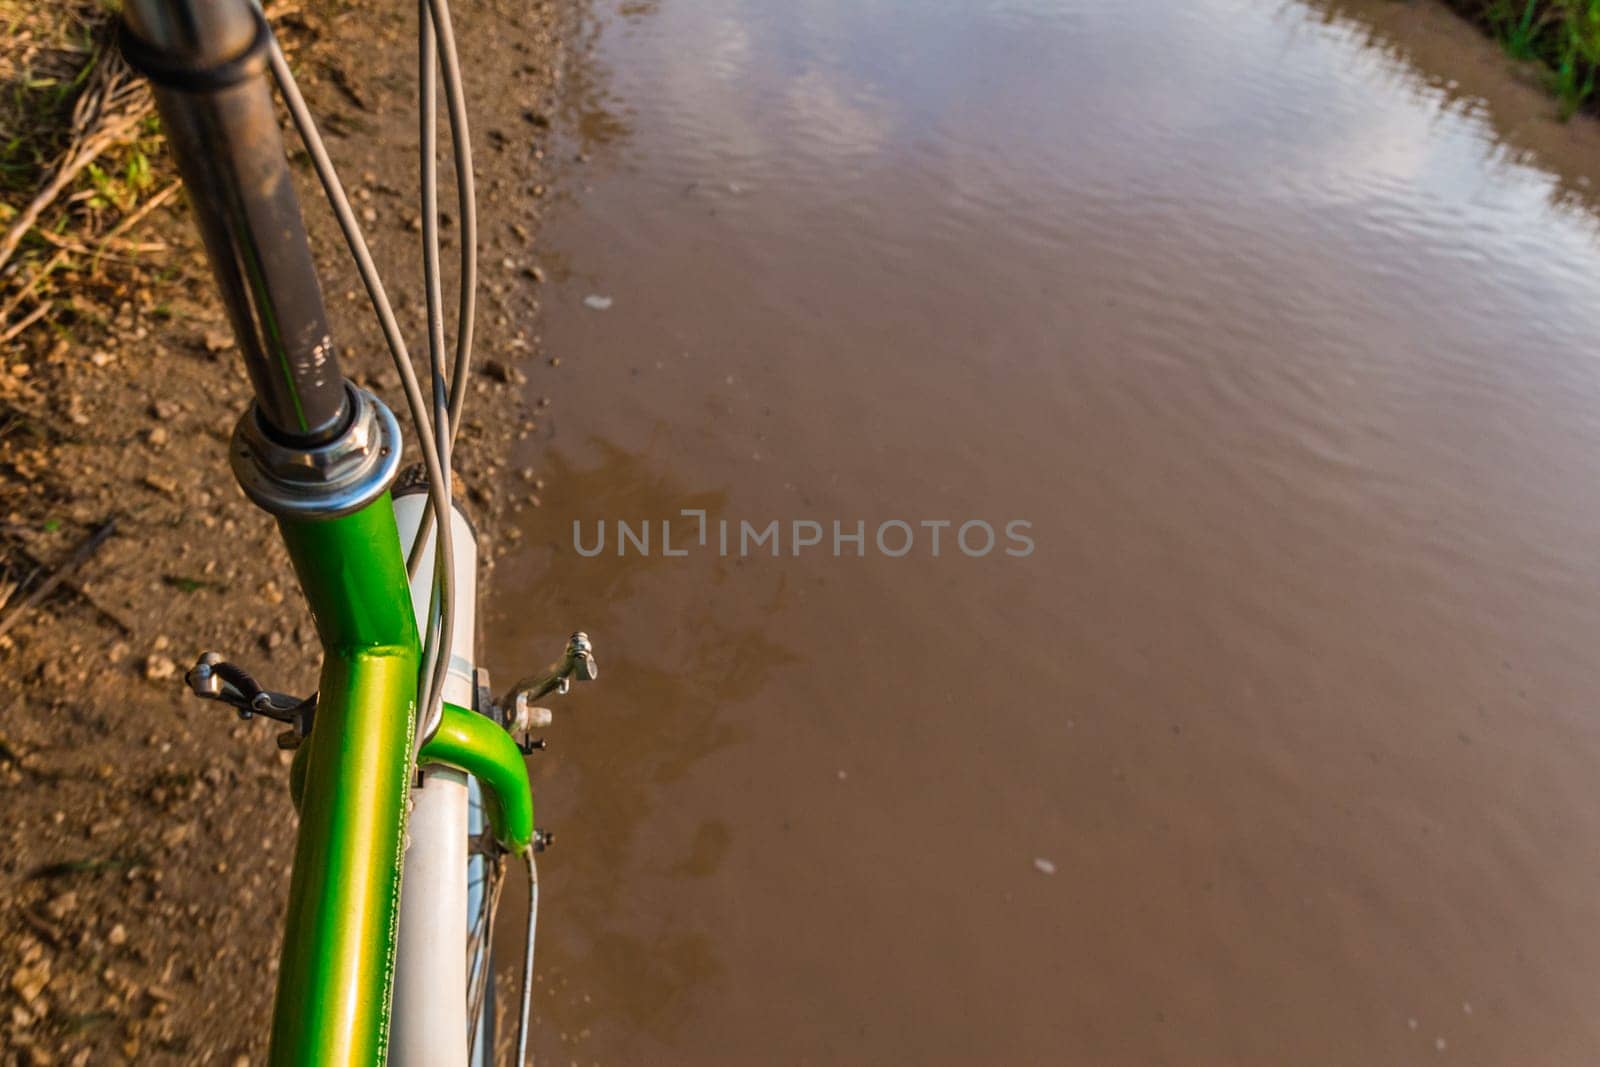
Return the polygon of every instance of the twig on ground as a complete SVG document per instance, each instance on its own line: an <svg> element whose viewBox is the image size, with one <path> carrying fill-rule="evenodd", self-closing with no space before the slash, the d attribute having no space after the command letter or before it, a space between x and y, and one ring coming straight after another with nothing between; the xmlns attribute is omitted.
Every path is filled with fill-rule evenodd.
<svg viewBox="0 0 1600 1067"><path fill-rule="evenodd" d="M67 261L68 253L63 250L55 253L5 305L0 308L0 322L4 321L39 285L52 272Z"/></svg>
<svg viewBox="0 0 1600 1067"><path fill-rule="evenodd" d="M104 522L82 541L65 562L20 600L0 621L0 636L4 635L33 608L41 602L59 585L98 551L115 530L116 520L112 518Z"/></svg>
<svg viewBox="0 0 1600 1067"><path fill-rule="evenodd" d="M35 322L42 318L49 310L51 306L48 302L40 304L31 312L18 322L0 333L0 345L12 340Z"/></svg>
<svg viewBox="0 0 1600 1067"><path fill-rule="evenodd" d="M167 201L182 188L182 180L174 180L145 201L141 206L118 222L104 237L103 242L117 238L139 222L155 209Z"/></svg>

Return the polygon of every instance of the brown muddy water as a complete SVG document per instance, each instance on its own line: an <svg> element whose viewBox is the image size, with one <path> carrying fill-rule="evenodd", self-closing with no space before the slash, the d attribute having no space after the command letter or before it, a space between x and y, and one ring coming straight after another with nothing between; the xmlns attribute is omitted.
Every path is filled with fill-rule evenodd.
<svg viewBox="0 0 1600 1067"><path fill-rule="evenodd" d="M536 775L541 821L560 837L543 862L537 1053L542 1064L1581 1064L1600 1062L1600 248L1584 175L1600 172L1600 136L1587 120L1568 127L1471 31L1427 5L1263 2L667 0L601 5L572 98L570 151L588 153L544 238L546 344L561 361L530 386L555 396L525 454L547 485L498 575L489 666L504 679L548 658L576 626L594 635L603 678L563 701ZM648 552L617 543L617 522L652 531ZM779 543L740 545L776 519Z"/></svg>

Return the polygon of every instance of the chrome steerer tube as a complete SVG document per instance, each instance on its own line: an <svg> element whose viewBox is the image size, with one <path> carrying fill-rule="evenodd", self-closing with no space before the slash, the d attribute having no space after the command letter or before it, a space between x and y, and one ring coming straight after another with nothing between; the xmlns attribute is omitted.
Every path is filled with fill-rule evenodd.
<svg viewBox="0 0 1600 1067"><path fill-rule="evenodd" d="M151 78L164 128L181 173L255 392L260 416L268 432L290 445L317 445L339 434L349 420L350 408L276 118L267 72L271 31L250 0L126 0L121 44L128 63Z"/></svg>

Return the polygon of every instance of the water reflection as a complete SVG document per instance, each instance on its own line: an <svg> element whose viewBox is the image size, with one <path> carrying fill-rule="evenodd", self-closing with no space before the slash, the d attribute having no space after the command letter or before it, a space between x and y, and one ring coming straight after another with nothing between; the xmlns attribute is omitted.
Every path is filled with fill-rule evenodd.
<svg viewBox="0 0 1600 1067"><path fill-rule="evenodd" d="M539 507L518 516L530 550L502 563L502 581L509 588L538 590L540 612L505 611L492 620L496 650L558 648L564 626L584 626L600 648L604 687L585 686L557 705L557 749L537 769L541 820L560 826L563 846L546 879L552 899L560 899L561 923L541 943L542 1015L560 1021L541 1037L548 1055L558 1054L560 1034L574 1035L623 1006L628 1026L667 1040L682 1019L675 1009L684 993L721 974L715 938L693 927L642 932L628 922L653 882L703 879L714 874L731 841L729 825L697 814L661 812L662 789L692 773L697 764L745 736L741 721L775 669L794 661L794 655L767 635L768 619L782 608L781 582L744 582L753 610L731 619L694 587L732 581L728 566L711 556L696 560L610 551L589 559L575 560L571 525L673 517L674 537L687 544L698 521L678 515L681 508L700 508L714 520L726 511L726 490L692 491L641 455L596 439L577 457L561 446L538 453L548 488ZM589 994L625 982L631 994L623 1001ZM672 613L640 615L640 603L669 605ZM505 920L513 929L520 918L512 905Z"/></svg>
<svg viewBox="0 0 1600 1067"><path fill-rule="evenodd" d="M1404 93L1446 117L1487 129L1482 141L1485 160L1493 168L1517 168L1524 178L1544 187L1551 206L1568 213L1572 225L1595 230L1594 216L1600 205L1594 182L1594 162L1589 137L1582 132L1590 120L1580 117L1575 125L1558 120L1558 106L1545 93L1538 74L1530 69L1517 70L1510 59L1484 46L1476 30L1431 5L1403 5L1374 0L1295 0L1286 7L1286 18L1300 20L1307 8L1317 17L1319 29L1358 43L1374 74L1397 93Z"/></svg>

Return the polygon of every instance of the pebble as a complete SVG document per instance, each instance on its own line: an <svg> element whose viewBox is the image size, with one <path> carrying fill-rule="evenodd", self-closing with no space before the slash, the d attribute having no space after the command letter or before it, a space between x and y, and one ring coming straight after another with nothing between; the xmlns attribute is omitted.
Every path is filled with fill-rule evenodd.
<svg viewBox="0 0 1600 1067"><path fill-rule="evenodd" d="M1047 875L1054 875L1057 869L1055 864L1051 860L1041 857L1034 859L1033 864L1036 870L1041 873Z"/></svg>
<svg viewBox="0 0 1600 1067"><path fill-rule="evenodd" d="M36 964L23 966L16 969L10 978L10 987L29 1008L39 997L48 984L50 968L48 960L41 960Z"/></svg>
<svg viewBox="0 0 1600 1067"><path fill-rule="evenodd" d="M78 904L78 898L75 891L68 890L51 899L45 906L45 912L52 919L60 921L77 908Z"/></svg>
<svg viewBox="0 0 1600 1067"><path fill-rule="evenodd" d="M611 308L614 302L612 297L596 294L590 294L584 298L583 302L585 306L591 309L602 311Z"/></svg>
<svg viewBox="0 0 1600 1067"><path fill-rule="evenodd" d="M127 933L125 928L122 923L117 923L109 931L107 937L108 942L113 946L120 946L126 943L127 939Z"/></svg>
<svg viewBox="0 0 1600 1067"><path fill-rule="evenodd" d="M162 681L170 679L177 675L177 666L168 656L153 653L145 659L143 671L145 679L153 681Z"/></svg>

